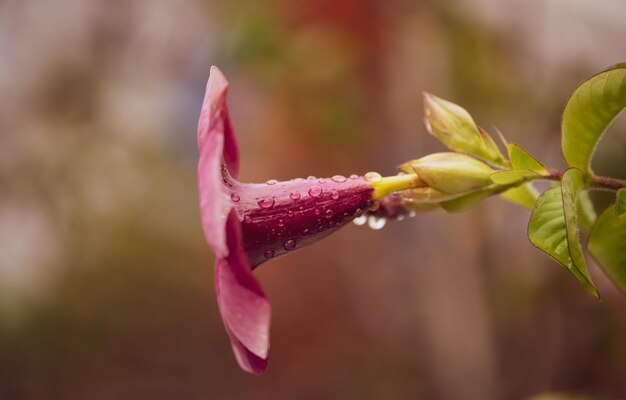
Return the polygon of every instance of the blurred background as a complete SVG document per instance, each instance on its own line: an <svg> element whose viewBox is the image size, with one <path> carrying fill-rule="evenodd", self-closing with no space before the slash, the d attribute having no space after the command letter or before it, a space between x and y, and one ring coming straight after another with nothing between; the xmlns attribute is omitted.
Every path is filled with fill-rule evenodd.
<svg viewBox="0 0 626 400"><path fill-rule="evenodd" d="M196 175L196 125L210 65L219 65L231 82L230 107L241 150L243 182L376 171L392 175L400 162L444 149L422 125L422 90L462 104L492 134L496 127L552 167L563 168L559 140L560 113L568 95L582 79L626 59L626 2L619 0L478 0L418 1L298 0L244 1L0 0L0 399L521 399L551 390L612 399L626 396L626 301L593 264L591 271L604 298L596 302L565 270L533 247L525 237L529 213L495 197L461 215L432 214L390 223L381 231L350 225L324 241L262 266L256 272L273 304L272 349L268 373L256 378L238 369L218 313L213 286L213 257L204 241L197 206ZM626 178L626 120L622 114L602 144L594 166L599 173Z"/></svg>

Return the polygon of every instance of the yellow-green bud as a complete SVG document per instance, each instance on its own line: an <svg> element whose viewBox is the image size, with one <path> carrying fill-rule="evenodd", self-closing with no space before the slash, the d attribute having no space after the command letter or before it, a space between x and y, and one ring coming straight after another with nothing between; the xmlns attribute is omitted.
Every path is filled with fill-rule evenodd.
<svg viewBox="0 0 626 400"><path fill-rule="evenodd" d="M430 187L441 193L450 194L465 193L486 187L492 184L490 176L493 172L492 168L486 164L468 155L460 153L447 152L445 153L435 153L416 160L411 161L401 166L403 170L417 173L418 176Z"/></svg>
<svg viewBox="0 0 626 400"><path fill-rule="evenodd" d="M470 114L463 108L453 103L424 92L424 101L425 123L428 131L450 149L456 151L471 154L497 165L504 165L506 162L504 157L491 137L486 132L476 125Z"/></svg>

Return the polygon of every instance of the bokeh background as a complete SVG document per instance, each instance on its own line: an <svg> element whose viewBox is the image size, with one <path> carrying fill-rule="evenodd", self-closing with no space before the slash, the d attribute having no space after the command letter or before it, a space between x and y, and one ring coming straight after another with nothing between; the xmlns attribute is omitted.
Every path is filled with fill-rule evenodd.
<svg viewBox="0 0 626 400"><path fill-rule="evenodd" d="M257 378L238 369L218 313L213 286L212 255L204 241L197 210L195 137L197 120L210 65L219 65L231 82L230 106L242 153L242 180L253 181L376 171L392 175L400 162L444 149L423 127L421 93L426 90L465 106L486 130L500 129L510 140L520 143L551 167L563 168L559 147L559 117L567 96L582 79L626 58L626 2L619 0L500 0L430 1L286 0L256 1L0 0L0 399L521 399L551 390L612 399L626 397L626 300L593 265L591 270L603 296L601 303L591 298L567 272L531 246L525 236L529 213L494 197L462 215L433 214L390 223L380 232L351 225L323 241L256 270L273 304L272 347L269 372ZM595 171L626 178L626 121L622 115L601 145Z"/></svg>

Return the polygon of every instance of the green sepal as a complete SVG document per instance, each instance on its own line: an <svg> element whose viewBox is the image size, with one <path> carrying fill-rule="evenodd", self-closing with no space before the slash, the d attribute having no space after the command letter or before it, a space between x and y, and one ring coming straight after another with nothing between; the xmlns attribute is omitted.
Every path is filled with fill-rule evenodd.
<svg viewBox="0 0 626 400"><path fill-rule="evenodd" d="M502 185L510 185L520 183L531 178L535 178L541 176L540 174L530 169L513 169L509 170L504 170L495 172L490 175L491 180L495 183Z"/></svg>
<svg viewBox="0 0 626 400"><path fill-rule="evenodd" d="M548 172L546 168L529 153L518 145L513 143L507 143L507 147L509 158L510 164L513 169L521 169L530 170L542 175L547 175Z"/></svg>
<svg viewBox="0 0 626 400"><path fill-rule="evenodd" d="M508 190L502 193L500 196L506 200L530 210L534 208L536 201L538 197L538 192L531 183L527 183Z"/></svg>

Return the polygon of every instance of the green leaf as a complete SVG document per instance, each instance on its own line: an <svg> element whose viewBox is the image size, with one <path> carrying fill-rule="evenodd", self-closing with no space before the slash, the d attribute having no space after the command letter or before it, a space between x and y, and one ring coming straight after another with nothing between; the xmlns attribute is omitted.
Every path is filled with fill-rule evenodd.
<svg viewBox="0 0 626 400"><path fill-rule="evenodd" d="M476 125L470 114L463 108L454 103L424 92L424 104L425 124L430 134L434 136L450 149L457 152L467 153L483 159L496 165L507 166L504 157L490 135Z"/></svg>
<svg viewBox="0 0 626 400"><path fill-rule="evenodd" d="M622 64L593 76L578 86L567 101L562 118L562 150L568 166L577 168L586 173L591 172L591 160L596 146L605 130L626 105L626 65Z"/></svg>
<svg viewBox="0 0 626 400"><path fill-rule="evenodd" d="M525 180L532 177L536 177L541 176L536 172L529 169L514 169L510 170L497 171L491 174L490 177L493 182L502 185L508 185L517 183Z"/></svg>
<svg viewBox="0 0 626 400"><path fill-rule="evenodd" d="M574 265L585 277L593 288L593 284L587 266L579 236L578 209L578 199L579 195L587 186L584 177L584 173L580 170L576 168L570 168L563 174L561 187L563 207L569 252ZM595 293L591 293L597 296L597 291L594 286Z"/></svg>
<svg viewBox="0 0 626 400"><path fill-rule="evenodd" d="M489 187L471 192L455 199L446 201L441 203L442 208L446 211L452 213L457 213L465 211L477 205L485 198L494 193L497 189L494 184L494 187Z"/></svg>
<svg viewBox="0 0 626 400"><path fill-rule="evenodd" d="M589 231L595 222L597 217L594 206L589 196L589 191L584 191L579 194L578 199L578 208L579 226L583 228L584 230Z"/></svg>
<svg viewBox="0 0 626 400"><path fill-rule="evenodd" d="M568 233L563 196L561 187L555 187L544 192L538 199L529 221L528 233L531 243L564 266L575 276L592 295L599 297L597 290L591 280L585 263L581 265L579 254L575 248L581 249L580 243L577 239L570 244L570 239L573 235ZM570 193L572 184L568 182L568 189L562 189L567 193L567 197L571 199ZM570 204L568 205L568 223L572 224ZM577 256L572 257L571 252Z"/></svg>
<svg viewBox="0 0 626 400"><path fill-rule="evenodd" d="M543 175L547 174L548 172L546 168L530 154L518 145L513 143L508 143L507 146L509 156L509 160L513 169L524 169L531 170Z"/></svg>
<svg viewBox="0 0 626 400"><path fill-rule="evenodd" d="M536 190L531 183L526 183L526 184L510 189L501 194L502 198L528 209L531 210L534 208L538 195Z"/></svg>
<svg viewBox="0 0 626 400"><path fill-rule="evenodd" d="M619 190L618 190L616 195L615 212L617 216L621 216L622 217L626 216L626 189L621 189Z"/></svg>
<svg viewBox="0 0 626 400"><path fill-rule="evenodd" d="M626 293L626 218L617 217L615 214L615 206L612 205L601 214L592 228L587 246L590 253L611 279L622 292Z"/></svg>

